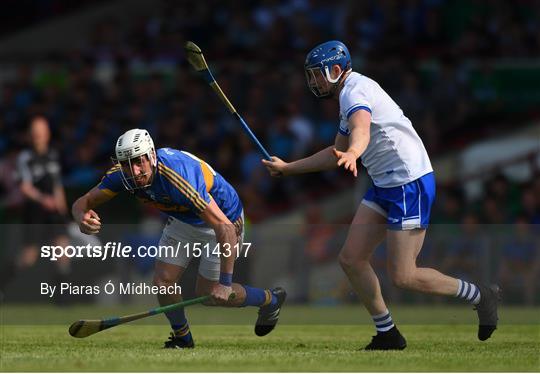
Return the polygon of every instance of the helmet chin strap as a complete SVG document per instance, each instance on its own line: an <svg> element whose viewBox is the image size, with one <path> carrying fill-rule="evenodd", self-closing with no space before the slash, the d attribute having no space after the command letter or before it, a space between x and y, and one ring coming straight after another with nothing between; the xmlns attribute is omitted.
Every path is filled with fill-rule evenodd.
<svg viewBox="0 0 540 374"><path fill-rule="evenodd" d="M153 149L149 152L148 153L149 160L152 166L156 167L157 165L157 158L155 152L156 151L152 148Z"/></svg>
<svg viewBox="0 0 540 374"><path fill-rule="evenodd" d="M149 181L149 185L152 183L157 169L157 156L154 149L152 149L152 151L148 153L148 155L150 162L153 167L152 166L152 171L151 176Z"/></svg>
<svg viewBox="0 0 540 374"><path fill-rule="evenodd" d="M327 81L330 83L334 84L338 82L343 74L345 72L343 71L341 72L337 78L333 79L331 78L328 66L325 66L324 68Z"/></svg>

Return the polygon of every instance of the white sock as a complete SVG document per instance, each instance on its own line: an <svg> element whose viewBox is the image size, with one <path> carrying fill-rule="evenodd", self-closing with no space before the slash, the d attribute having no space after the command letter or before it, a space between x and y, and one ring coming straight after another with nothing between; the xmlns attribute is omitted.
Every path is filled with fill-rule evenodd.
<svg viewBox="0 0 540 374"><path fill-rule="evenodd" d="M458 279L458 290L455 296L459 298L467 300L470 304L477 305L480 301L481 297L479 288L475 284L471 283Z"/></svg>
<svg viewBox="0 0 540 374"><path fill-rule="evenodd" d="M377 332L386 332L393 328L394 324L391 315L387 309L385 312L377 315L372 315L372 318L375 324L375 325Z"/></svg>

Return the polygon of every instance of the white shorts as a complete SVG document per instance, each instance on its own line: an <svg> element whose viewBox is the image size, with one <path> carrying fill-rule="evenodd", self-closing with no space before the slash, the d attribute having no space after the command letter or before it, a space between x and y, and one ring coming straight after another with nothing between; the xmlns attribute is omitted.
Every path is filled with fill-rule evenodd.
<svg viewBox="0 0 540 374"><path fill-rule="evenodd" d="M218 282L220 274L220 259L215 249L217 245L216 235L213 228L201 227L194 226L183 222L170 216L163 232L159 243L159 247L168 246L179 248L174 257L172 253L161 253L155 258L163 262L179 266L185 269L193 258L200 257L199 274L206 279ZM243 212L240 218L234 223L237 229L238 241L238 248L243 249L244 228L243 225ZM201 248L200 252L194 248Z"/></svg>

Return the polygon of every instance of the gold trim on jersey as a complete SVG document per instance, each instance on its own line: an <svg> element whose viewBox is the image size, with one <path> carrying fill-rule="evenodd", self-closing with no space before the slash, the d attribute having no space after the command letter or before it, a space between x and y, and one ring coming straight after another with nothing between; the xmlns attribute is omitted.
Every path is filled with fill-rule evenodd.
<svg viewBox="0 0 540 374"><path fill-rule="evenodd" d="M106 173L106 175L113 173L120 170L120 165L115 165L109 169Z"/></svg>
<svg viewBox="0 0 540 374"><path fill-rule="evenodd" d="M208 204L192 186L183 178L176 172L160 162L158 165L158 169L167 179L172 184L189 199L200 212L204 211Z"/></svg>
<svg viewBox="0 0 540 374"><path fill-rule="evenodd" d="M203 175L204 181L205 179L206 190L209 194L214 184L214 175L212 171L207 163L201 160L200 164Z"/></svg>
<svg viewBox="0 0 540 374"><path fill-rule="evenodd" d="M106 188L99 188L98 186L98 189L110 197L113 197L117 195L119 193Z"/></svg>

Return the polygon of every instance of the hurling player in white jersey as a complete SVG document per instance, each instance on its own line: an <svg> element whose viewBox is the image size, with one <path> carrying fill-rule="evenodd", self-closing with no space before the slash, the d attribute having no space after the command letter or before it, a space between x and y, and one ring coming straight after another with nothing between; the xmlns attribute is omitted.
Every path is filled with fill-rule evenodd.
<svg viewBox="0 0 540 374"><path fill-rule="evenodd" d="M386 238L388 251L388 272L396 287L436 295L455 296L475 305L479 320L478 338L483 341L489 338L497 326L498 287L479 285L445 275L434 269L417 267L416 260L422 247L435 195L435 181L431 164L423 144L409 120L400 108L377 82L352 70L350 54L346 46L338 41L330 41L319 45L308 53L304 67L309 88L318 97L329 97L339 101L340 113L340 123L334 144L306 158L287 163L276 157L263 162L272 176L284 176L326 170L342 166L357 177L356 161L360 158L373 182L357 210L344 245L339 256L339 260L353 287L373 319L377 333L365 349L372 350L405 349L406 341L396 327L382 297L379 281L370 263L375 248Z"/></svg>

